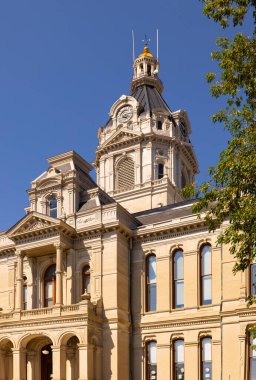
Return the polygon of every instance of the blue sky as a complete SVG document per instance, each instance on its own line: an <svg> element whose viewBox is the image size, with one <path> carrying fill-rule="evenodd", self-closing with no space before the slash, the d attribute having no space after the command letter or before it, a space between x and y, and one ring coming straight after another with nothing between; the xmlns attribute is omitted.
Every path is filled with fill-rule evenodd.
<svg viewBox="0 0 256 380"><path fill-rule="evenodd" d="M114 0L104 1L72 0L7 0L0 3L0 154L1 170L0 193L0 231L10 227L25 214L23 209L28 205L28 197L25 191L30 187L30 182L47 168L46 158L73 149L90 162L94 160L94 152L97 145L97 129L106 122L111 105L123 94L129 94L129 87L132 74L132 51L131 30L134 29L136 54L143 50L142 40L146 32L151 39L150 49L154 54L156 50L156 29L159 28L159 50L160 70L159 75L165 86L163 96L172 110L187 109L193 129L191 138L197 155L200 167L199 182L207 178L207 168L215 163L221 150L225 147L227 136L221 127L215 126L210 122L210 115L220 107L222 101L217 101L210 96L209 87L205 80L205 73L216 70L215 63L211 62L210 52L215 49L215 38L226 33L220 27L202 15L202 4L197 0L122 1Z"/></svg>

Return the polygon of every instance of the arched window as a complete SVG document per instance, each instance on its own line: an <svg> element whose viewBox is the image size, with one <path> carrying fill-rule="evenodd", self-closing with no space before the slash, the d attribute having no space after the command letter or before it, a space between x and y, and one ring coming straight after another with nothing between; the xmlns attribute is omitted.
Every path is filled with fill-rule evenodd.
<svg viewBox="0 0 256 380"><path fill-rule="evenodd" d="M157 380L157 345L156 341L151 341L146 343L146 380Z"/></svg>
<svg viewBox="0 0 256 380"><path fill-rule="evenodd" d="M207 305L212 303L212 281L211 260L211 246L207 244L203 246L200 252L200 261L201 283L200 289L201 297L201 304L203 305Z"/></svg>
<svg viewBox="0 0 256 380"><path fill-rule="evenodd" d="M125 189L134 187L135 183L135 171L134 162L132 158L128 157L124 158L119 164L117 168L117 186L119 190L125 190Z"/></svg>
<svg viewBox="0 0 256 380"><path fill-rule="evenodd" d="M179 339L174 341L173 357L174 371L173 379L176 380L184 380L184 341L183 339Z"/></svg>
<svg viewBox="0 0 256 380"><path fill-rule="evenodd" d="M90 267L89 265L85 265L82 270L82 294L85 293L90 293Z"/></svg>
<svg viewBox="0 0 256 380"><path fill-rule="evenodd" d="M46 270L44 277L44 307L50 307L54 305L56 301L56 266L57 265L53 264Z"/></svg>
<svg viewBox="0 0 256 380"><path fill-rule="evenodd" d="M201 343L200 347L201 351L200 355L201 359L200 361L201 363L201 380L212 380L212 366L211 351L212 341L211 337L206 337L201 339Z"/></svg>
<svg viewBox="0 0 256 380"><path fill-rule="evenodd" d="M23 276L23 310L27 310L27 277L25 276Z"/></svg>
<svg viewBox="0 0 256 380"><path fill-rule="evenodd" d="M159 163L158 166L158 179L162 179L164 176L164 165L161 163Z"/></svg>
<svg viewBox="0 0 256 380"><path fill-rule="evenodd" d="M256 338L252 336L254 335L250 333L249 334L249 341L248 348L249 350L248 355L249 361L248 365L249 369L248 373L249 373L248 379L251 380L255 380L256 378Z"/></svg>
<svg viewBox="0 0 256 380"><path fill-rule="evenodd" d="M156 278L156 256L154 255L150 255L147 257L146 264L146 311L155 311L156 309L156 291L157 287Z"/></svg>
<svg viewBox="0 0 256 380"><path fill-rule="evenodd" d="M256 263L254 263L250 265L250 294L251 296L255 296L256 294Z"/></svg>
<svg viewBox="0 0 256 380"><path fill-rule="evenodd" d="M173 258L173 265L172 263L173 271L173 308L183 308L184 306L184 266L183 251L179 250L174 253Z"/></svg>
<svg viewBox="0 0 256 380"><path fill-rule="evenodd" d="M147 67L147 72L148 76L151 76L151 65L148 64Z"/></svg>
<svg viewBox="0 0 256 380"><path fill-rule="evenodd" d="M57 198L55 197L51 197L49 200L49 216L56 218L57 218Z"/></svg>

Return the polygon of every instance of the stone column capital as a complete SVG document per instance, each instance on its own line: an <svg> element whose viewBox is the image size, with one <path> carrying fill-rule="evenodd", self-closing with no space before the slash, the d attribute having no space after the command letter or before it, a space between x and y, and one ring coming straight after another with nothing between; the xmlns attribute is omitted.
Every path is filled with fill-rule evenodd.
<svg viewBox="0 0 256 380"><path fill-rule="evenodd" d="M16 247L15 254L17 257L18 258L24 258L25 254L25 251L17 248Z"/></svg>
<svg viewBox="0 0 256 380"><path fill-rule="evenodd" d="M55 248L57 249L55 250L63 250L64 248L64 244L62 242L58 241L53 243Z"/></svg>

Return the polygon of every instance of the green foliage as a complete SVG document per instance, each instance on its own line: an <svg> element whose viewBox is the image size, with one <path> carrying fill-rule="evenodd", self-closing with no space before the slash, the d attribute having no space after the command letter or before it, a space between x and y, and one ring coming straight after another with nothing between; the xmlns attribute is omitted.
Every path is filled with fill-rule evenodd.
<svg viewBox="0 0 256 380"><path fill-rule="evenodd" d="M218 62L220 70L218 74L208 73L206 79L211 85L210 90L213 97L217 98L221 96L226 100L226 106L211 117L214 123L223 123L224 127L230 133L230 140L227 147L220 155L218 165L209 169L210 180L199 186L194 185L186 188L183 193L186 197L190 194L200 199L194 206L194 212L204 216L211 232L218 229L226 222L218 237L218 244L229 244L231 253L236 257L236 263L233 269L235 273L240 270L245 270L256 257L256 114L255 110L256 102L256 36L255 24L252 23L252 36L248 36L238 32L233 39L222 37L217 39L218 50L212 53L212 59ZM255 21L256 17L256 0L199 0L205 4L203 12L224 28L228 27L231 21L233 26L242 25L247 14L251 12Z"/></svg>

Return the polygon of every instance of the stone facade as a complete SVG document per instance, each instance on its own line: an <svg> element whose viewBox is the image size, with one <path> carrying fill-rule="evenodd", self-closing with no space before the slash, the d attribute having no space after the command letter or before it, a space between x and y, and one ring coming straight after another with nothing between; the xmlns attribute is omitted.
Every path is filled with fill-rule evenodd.
<svg viewBox="0 0 256 380"><path fill-rule="evenodd" d="M163 86L158 77L159 64L146 47L134 63L134 75L131 85L131 96L122 96L111 108L109 121L98 133L99 141L94 164L96 168L98 185L89 175L93 167L73 151L50 158L48 169L34 181L28 191L30 206L25 209L26 215L8 230L0 233L0 380L129 380L163 380L190 379L237 380L252 379L253 363L250 357L249 327L256 322L256 307L247 308L246 299L251 293L253 281L250 270L234 276L232 272L234 261L227 246L218 246L216 242L219 231L210 234L203 220L191 212L193 201L183 200L179 192L182 187L193 181L198 169L196 158L189 138L191 128L186 111L171 112L161 95ZM204 251L211 260L205 261Z"/></svg>

